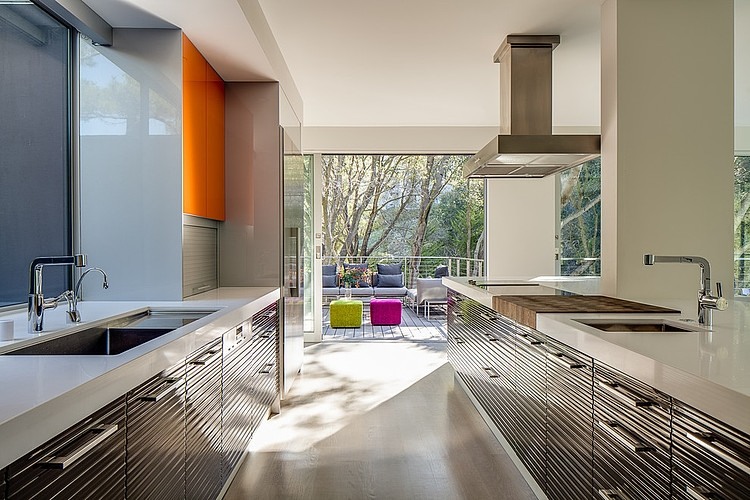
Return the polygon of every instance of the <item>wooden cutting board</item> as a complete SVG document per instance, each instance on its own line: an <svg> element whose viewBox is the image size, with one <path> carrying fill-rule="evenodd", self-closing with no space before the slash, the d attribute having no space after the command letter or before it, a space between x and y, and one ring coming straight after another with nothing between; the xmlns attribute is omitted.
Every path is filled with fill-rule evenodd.
<svg viewBox="0 0 750 500"><path fill-rule="evenodd" d="M531 328L536 328L536 314L541 313L677 313L681 312L678 310L600 295L573 295L569 296L547 295L506 295L493 297L493 308L501 314Z"/></svg>

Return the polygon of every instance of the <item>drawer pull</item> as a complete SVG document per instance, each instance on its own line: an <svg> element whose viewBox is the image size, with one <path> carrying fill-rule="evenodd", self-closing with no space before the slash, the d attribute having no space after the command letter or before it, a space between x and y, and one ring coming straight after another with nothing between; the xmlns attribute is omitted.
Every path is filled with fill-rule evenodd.
<svg viewBox="0 0 750 500"><path fill-rule="evenodd" d="M629 497L622 493L621 491L613 489L599 489L598 493L601 498L605 500L629 500Z"/></svg>
<svg viewBox="0 0 750 500"><path fill-rule="evenodd" d="M703 448L744 472L746 474L750 474L750 466L746 461L742 460L741 455L727 445L719 441L713 434L709 433L702 435L697 433L687 432L686 437Z"/></svg>
<svg viewBox="0 0 750 500"><path fill-rule="evenodd" d="M455 337L455 340L457 344L463 344L465 343L461 337Z"/></svg>
<svg viewBox="0 0 750 500"><path fill-rule="evenodd" d="M499 341L499 339L490 333L484 333L485 337L486 335L486 340L490 342L494 342Z"/></svg>
<svg viewBox="0 0 750 500"><path fill-rule="evenodd" d="M497 321L498 318L496 317L491 316L490 314L484 313L480 313L480 316L485 319L489 321Z"/></svg>
<svg viewBox="0 0 750 500"><path fill-rule="evenodd" d="M208 364L216 355L221 352L217 350L209 350L200 357L190 362L189 364L194 365L200 366Z"/></svg>
<svg viewBox="0 0 750 500"><path fill-rule="evenodd" d="M484 367L483 370L488 374L490 378L499 378L500 375L492 368L490 367Z"/></svg>
<svg viewBox="0 0 750 500"><path fill-rule="evenodd" d="M267 374L271 373L271 369L273 368L274 364L272 363L266 363L259 371L258 373L261 374Z"/></svg>
<svg viewBox="0 0 750 500"><path fill-rule="evenodd" d="M108 438L118 430L118 424L108 424L91 428L86 434L92 434L93 438L90 438L77 448L73 450L66 456L57 456L51 457L37 463L37 465L43 468L52 469L64 469L70 466Z"/></svg>
<svg viewBox="0 0 750 500"><path fill-rule="evenodd" d="M605 432L621 444L634 453L642 453L654 451L652 447L642 442L624 427L613 421L608 422L604 421L599 421L598 424Z"/></svg>
<svg viewBox="0 0 750 500"><path fill-rule="evenodd" d="M686 494L691 498L698 500L711 500L718 497L713 494L709 489L702 486L694 486L688 485L686 488Z"/></svg>
<svg viewBox="0 0 750 500"><path fill-rule="evenodd" d="M184 380L183 378L164 378L159 385L166 385L166 388L161 391L157 393L148 394L140 398L141 401L152 402L157 402L172 392L183 386Z"/></svg>
<svg viewBox="0 0 750 500"><path fill-rule="evenodd" d="M615 382L611 382L599 381L599 386L605 391L619 400L633 407L649 407L657 404L653 401L638 397L635 392Z"/></svg>
<svg viewBox="0 0 750 500"><path fill-rule="evenodd" d="M520 340L527 345L532 346L541 345L543 342L534 338L527 334L520 334L519 337Z"/></svg>
<svg viewBox="0 0 750 500"><path fill-rule="evenodd" d="M560 366L570 369L577 369L586 368L586 365L579 362L566 357L563 353L548 353L547 355L548 359L550 359Z"/></svg>

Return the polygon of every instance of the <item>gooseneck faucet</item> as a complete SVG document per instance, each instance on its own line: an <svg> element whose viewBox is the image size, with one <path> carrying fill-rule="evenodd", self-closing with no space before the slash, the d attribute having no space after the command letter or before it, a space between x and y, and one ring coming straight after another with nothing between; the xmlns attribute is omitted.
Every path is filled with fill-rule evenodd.
<svg viewBox="0 0 750 500"><path fill-rule="evenodd" d="M109 287L107 275L101 268L95 267L83 272L79 278L72 294L72 299L69 303L68 315L71 322L77 323L81 322L81 315L77 308L78 302L80 299L80 290L82 282L85 276L92 271L96 271L102 274L103 279L102 286L105 290Z"/></svg>
<svg viewBox="0 0 750 500"><path fill-rule="evenodd" d="M712 326L712 310L724 311L728 306L728 302L722 295L722 288L721 283L717 282L716 285L717 296L711 295L710 265L707 259L697 256L664 256L649 254L644 254L644 265L652 265L656 263L680 263L697 264L700 268L700 282L698 294L698 323Z"/></svg>
<svg viewBox="0 0 750 500"><path fill-rule="evenodd" d="M72 256L38 257L33 260L30 266L29 283L28 310L28 329L30 333L42 332L43 328L44 311L47 309L53 309L57 307L59 301L64 299L68 302L70 310L72 292L68 291L53 299L44 299L42 284L43 270L44 266L63 266L86 267L86 256L82 254L77 254Z"/></svg>

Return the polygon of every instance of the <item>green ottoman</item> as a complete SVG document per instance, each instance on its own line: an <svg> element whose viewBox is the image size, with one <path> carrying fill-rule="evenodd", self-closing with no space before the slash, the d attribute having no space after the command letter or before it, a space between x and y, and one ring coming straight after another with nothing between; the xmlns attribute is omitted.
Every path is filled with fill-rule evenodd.
<svg viewBox="0 0 750 500"><path fill-rule="evenodd" d="M362 326L363 308L363 304L361 300L345 299L339 299L330 302L330 326L333 328L358 328Z"/></svg>

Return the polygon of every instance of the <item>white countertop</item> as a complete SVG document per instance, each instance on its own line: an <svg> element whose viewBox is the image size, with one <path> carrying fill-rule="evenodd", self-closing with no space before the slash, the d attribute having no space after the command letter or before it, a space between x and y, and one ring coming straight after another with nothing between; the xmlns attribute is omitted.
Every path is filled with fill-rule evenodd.
<svg viewBox="0 0 750 500"><path fill-rule="evenodd" d="M730 299L729 309L725 311L714 311L712 329L703 328L696 323L697 306L695 302L643 299L641 302L679 309L683 314L585 314L575 313L537 314L537 330L573 348L605 363L750 434L750 302ZM618 333L604 332L576 321L576 319L633 319L660 317L698 331L683 333ZM554 279L530 280L549 287L582 294L596 294L600 292L597 278ZM468 284L466 278L444 278L444 283L450 288L491 307L493 295ZM535 287L508 287L509 294L534 294ZM510 284L514 280L505 278Z"/></svg>
<svg viewBox="0 0 750 500"><path fill-rule="evenodd" d="M78 305L84 322L74 326L66 323L65 307L45 312L44 332L39 335L27 333L26 311L0 315L0 319L13 319L15 340L0 343L0 353L47 338L85 329L95 323L116 316L122 316L147 308L201 310L216 311L158 338L118 355L104 356L8 356L0 356L0 468L5 466L83 418L145 381L177 363L196 350L212 341L280 298L280 289L269 287L239 287L214 290L191 297L184 301L82 302Z"/></svg>

